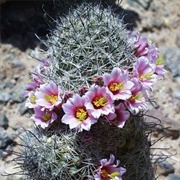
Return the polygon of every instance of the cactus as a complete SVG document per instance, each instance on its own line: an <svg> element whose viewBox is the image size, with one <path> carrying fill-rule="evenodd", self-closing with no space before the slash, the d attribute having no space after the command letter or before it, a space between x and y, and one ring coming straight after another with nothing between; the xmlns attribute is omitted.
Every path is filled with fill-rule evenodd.
<svg viewBox="0 0 180 180"><path fill-rule="evenodd" d="M88 155L81 151L80 146L77 141L76 133L66 131L66 130L56 133L51 134L50 132L47 134L42 134L42 132L36 130L33 132L26 130L23 134L23 139L22 150L17 159L15 159L16 162L26 174L27 178L32 179L40 179L44 180L49 179L84 179L92 170L93 172L94 167L93 163L88 159Z"/></svg>
<svg viewBox="0 0 180 180"><path fill-rule="evenodd" d="M128 65L131 60L133 59L133 55L130 47L127 42L128 38L128 33L125 26L122 22L116 15L112 13L111 9L101 9L99 5L93 7L88 4L83 4L73 11L70 11L68 16L66 17L59 18L56 23L57 25L56 29L52 31L51 35L46 43L49 48L48 50L50 55L53 60L52 68L50 74L50 78L66 90L73 91L77 91L77 87L78 88L83 85L89 86L89 84L92 84L93 77L101 75L106 72L110 72L114 67L118 67L124 64Z"/></svg>
<svg viewBox="0 0 180 180"><path fill-rule="evenodd" d="M52 30L51 34L46 42L48 58L40 61L40 65L31 76L32 82L29 83L24 94L27 98L27 107L33 109L34 115L32 118L36 124L38 131L32 132L27 130L23 138L22 150L14 160L28 178L36 180L38 179L79 180L101 180L120 179L129 180L154 180L154 172L151 161L150 143L148 139L148 134L154 130L156 126L156 121L153 125L144 121L144 113L147 108L147 102L149 99L148 92L152 90L152 86L156 81L157 77L164 75L163 63L159 63L159 52L157 48L137 33L129 32L121 19L120 19L109 9L103 9L100 4L95 6L85 3L73 10L70 10L67 16L59 18L56 22L56 29ZM115 160L119 160L123 164L118 164L113 164Z"/></svg>

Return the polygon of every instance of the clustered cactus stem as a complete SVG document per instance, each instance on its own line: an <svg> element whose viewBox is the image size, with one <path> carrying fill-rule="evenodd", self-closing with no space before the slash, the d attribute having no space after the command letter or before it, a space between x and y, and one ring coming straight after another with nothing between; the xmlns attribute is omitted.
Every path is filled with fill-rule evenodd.
<svg viewBox="0 0 180 180"><path fill-rule="evenodd" d="M71 9L66 17L61 17L55 21L56 27L51 33L46 42L48 56L44 59L40 59L40 64L34 71L23 95L26 97L26 106L32 110L33 114L31 118L34 122L36 126L34 131L26 131L22 138L23 142L21 151L14 160L24 173L29 179L40 180L54 179L61 180L149 180L155 179L154 172L151 161L150 143L148 139L148 134L155 129L157 123L147 123L144 119L145 114L153 87L160 77L164 77L165 72L163 59L160 56L158 48L139 33L126 30L126 25L123 24L123 20L117 17L110 8L102 8L101 5L92 5L84 3L73 10Z"/></svg>

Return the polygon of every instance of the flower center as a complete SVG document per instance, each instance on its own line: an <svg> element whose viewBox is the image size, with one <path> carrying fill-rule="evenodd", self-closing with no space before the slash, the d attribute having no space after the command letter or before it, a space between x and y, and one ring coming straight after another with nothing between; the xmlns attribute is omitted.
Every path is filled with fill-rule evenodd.
<svg viewBox="0 0 180 180"><path fill-rule="evenodd" d="M101 176L104 178L108 178L109 176L108 172L104 169L102 169L101 172Z"/></svg>
<svg viewBox="0 0 180 180"><path fill-rule="evenodd" d="M140 100L140 99L142 96L142 94L138 94L134 96L131 96L129 99L129 101Z"/></svg>
<svg viewBox="0 0 180 180"><path fill-rule="evenodd" d="M93 103L94 107L96 108L100 108L106 106L107 100L107 98L105 97L95 97L92 103Z"/></svg>
<svg viewBox="0 0 180 180"><path fill-rule="evenodd" d="M51 115L47 114L43 114L42 117L42 119L46 122L50 120L51 119Z"/></svg>
<svg viewBox="0 0 180 180"><path fill-rule="evenodd" d="M77 117L79 121L84 121L87 117L87 111L82 108L78 108L76 112L76 117Z"/></svg>
<svg viewBox="0 0 180 180"><path fill-rule="evenodd" d="M143 75L143 74L140 75L139 80L142 81L144 79L151 79L151 76L154 74L151 72L148 73Z"/></svg>
<svg viewBox="0 0 180 180"><path fill-rule="evenodd" d="M165 62L162 56L160 56L156 62L157 67L159 65L165 65Z"/></svg>
<svg viewBox="0 0 180 180"><path fill-rule="evenodd" d="M146 79L151 79L151 76L154 74L151 72L144 75L145 80Z"/></svg>
<svg viewBox="0 0 180 180"><path fill-rule="evenodd" d="M121 90L123 86L123 82L119 83L111 83L109 87L109 89L111 92L115 92L120 90L120 88Z"/></svg>
<svg viewBox="0 0 180 180"><path fill-rule="evenodd" d="M30 101L32 104L36 104L36 96L35 95L31 95L30 97Z"/></svg>
<svg viewBox="0 0 180 180"><path fill-rule="evenodd" d="M58 100L58 96L56 95L51 95L45 94L45 100L51 103L51 104L55 104Z"/></svg>
<svg viewBox="0 0 180 180"><path fill-rule="evenodd" d="M116 171L110 174L104 169L102 169L101 172L101 177L104 178L111 178L112 180L116 179L114 178L120 175L120 173Z"/></svg>

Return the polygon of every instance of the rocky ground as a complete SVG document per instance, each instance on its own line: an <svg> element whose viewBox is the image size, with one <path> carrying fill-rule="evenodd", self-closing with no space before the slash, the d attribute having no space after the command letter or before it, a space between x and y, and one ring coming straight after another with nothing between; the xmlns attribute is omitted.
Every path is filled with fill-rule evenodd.
<svg viewBox="0 0 180 180"><path fill-rule="evenodd" d="M156 102L156 108L152 107L147 115L152 115L161 119L164 130L157 130L151 138L157 139L162 136L165 136L153 146L153 152L160 155L157 160L156 156L153 157L157 162L157 168L158 180L180 180L180 139L179 135L180 129L180 65L180 13L179 9L180 5L180 0L175 0L171 1L165 0L125 0L120 4L123 9L116 11L121 15L126 12L125 20L129 23L129 27L138 30L158 45L166 62L167 72L166 78L157 84L153 95ZM36 66L37 62L29 56L33 49L37 56L36 50L42 47L39 41L34 35L35 32L41 37L45 38L48 28L47 24L43 18L42 3L44 3L44 7L51 15L54 9L52 1L30 1L25 3L16 1L12 1L1 4L1 44L0 53L1 57L0 62L0 174L4 174L5 171L14 173L13 164L4 164L14 157L2 151L2 149L11 150L11 149L18 150L17 144L19 141L17 137L19 126L28 129L32 127L32 123L28 116L27 110L24 105L24 101L20 97L26 81L28 77L28 73ZM20 179L20 176L0 176L0 180ZM165 156L169 156L165 161L161 161ZM14 146L10 146L13 142Z"/></svg>

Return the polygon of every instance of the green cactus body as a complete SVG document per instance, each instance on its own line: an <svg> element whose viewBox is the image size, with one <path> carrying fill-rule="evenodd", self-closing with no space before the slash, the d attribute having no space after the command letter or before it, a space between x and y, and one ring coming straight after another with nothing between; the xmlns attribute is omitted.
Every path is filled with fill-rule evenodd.
<svg viewBox="0 0 180 180"><path fill-rule="evenodd" d="M150 128L148 124L144 122L143 117L137 115L129 118L123 128L119 128L115 125L111 125L106 121L102 120L92 125L91 131L85 131L78 133L65 127L60 122L60 126L52 125L50 133L48 128L43 131L40 131L40 135L27 132L25 137L23 137L25 143L22 147L22 151L17 159L15 160L25 173L30 179L39 180L55 179L60 180L93 180L94 172L99 164L99 160L105 157L109 157L111 153L126 167L127 171L123 176L123 180L154 180L154 174L150 157L150 146L146 132ZM99 85L97 79L105 73L111 72L114 67L126 67L130 69L134 56L132 48L128 43L128 32L124 24L116 15L111 12L111 9L103 9L100 5L96 6L92 6L88 4L84 4L70 11L68 15L57 20L56 25L56 29L52 31L51 35L46 43L51 61L50 69L45 76L60 86L64 92L72 92L77 93L82 86L90 87L94 82ZM85 117L86 113L82 118L82 121Z"/></svg>
<svg viewBox="0 0 180 180"><path fill-rule="evenodd" d="M108 9L103 9L98 6L93 7L88 4L84 4L79 7L73 11L70 11L68 16L61 18L57 21L57 25L56 29L52 31L52 34L47 43L49 48L49 53L53 60L53 63L50 75L51 79L55 80L64 90L68 90L76 92L78 88L84 85L89 87L93 80L93 76L101 76L104 72L109 72L115 67L119 67L123 65L129 65L132 59L133 55L130 47L127 43L128 36L128 32L125 28L125 26L119 18L112 13L110 8Z"/></svg>

